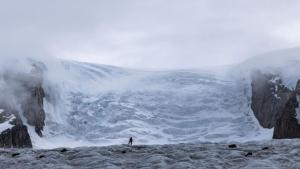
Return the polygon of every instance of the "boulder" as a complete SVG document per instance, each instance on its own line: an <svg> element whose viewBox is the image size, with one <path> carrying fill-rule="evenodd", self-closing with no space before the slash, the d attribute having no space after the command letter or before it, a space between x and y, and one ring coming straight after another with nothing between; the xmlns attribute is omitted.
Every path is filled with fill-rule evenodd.
<svg viewBox="0 0 300 169"><path fill-rule="evenodd" d="M248 152L245 156L246 157L253 156L253 153L252 152Z"/></svg>
<svg viewBox="0 0 300 169"><path fill-rule="evenodd" d="M235 144L231 144L227 146L229 147L227 148L237 148L237 145Z"/></svg>

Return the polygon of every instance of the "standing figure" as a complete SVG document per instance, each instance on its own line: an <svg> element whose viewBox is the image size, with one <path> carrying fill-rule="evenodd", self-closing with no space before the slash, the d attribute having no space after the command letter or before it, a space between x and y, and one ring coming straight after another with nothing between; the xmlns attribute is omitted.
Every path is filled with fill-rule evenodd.
<svg viewBox="0 0 300 169"><path fill-rule="evenodd" d="M133 139L134 138L130 137L128 144L131 145L133 144Z"/></svg>

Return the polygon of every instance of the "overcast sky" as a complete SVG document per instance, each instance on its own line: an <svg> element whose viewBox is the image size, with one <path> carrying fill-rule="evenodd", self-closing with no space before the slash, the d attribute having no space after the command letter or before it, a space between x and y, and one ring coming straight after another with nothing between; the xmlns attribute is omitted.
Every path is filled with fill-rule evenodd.
<svg viewBox="0 0 300 169"><path fill-rule="evenodd" d="M15 56L20 57L24 56L55 57L128 67L141 68L169 69L180 68L199 68L205 66L228 64L239 62L251 56L273 50L300 46L300 1L266 0L93 0L33 0L0 0L0 56Z"/></svg>

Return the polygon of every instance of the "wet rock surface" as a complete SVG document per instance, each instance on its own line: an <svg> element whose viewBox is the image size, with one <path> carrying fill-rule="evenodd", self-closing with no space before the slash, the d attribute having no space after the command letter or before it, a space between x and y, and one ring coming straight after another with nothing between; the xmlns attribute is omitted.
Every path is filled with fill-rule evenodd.
<svg viewBox="0 0 300 169"><path fill-rule="evenodd" d="M282 169L287 168L296 169L300 167L300 158L298 154L300 153L300 144L299 140L278 140L267 142L255 142L239 144L237 149L232 149L228 148L228 144L217 144L209 143L187 144L161 145L142 146L144 145L130 146L125 145L104 147L91 147L70 149L62 154L61 149L45 150L23 149L0 149L0 168L15 169L33 169L37 168L50 169L71 169L75 168L86 169L100 168L107 169L111 169L160 168L172 169L176 168L180 169L185 168L230 168L234 169L239 168L276 168ZM265 147L269 147L267 150L261 150ZM126 153L121 152L126 151Z"/></svg>

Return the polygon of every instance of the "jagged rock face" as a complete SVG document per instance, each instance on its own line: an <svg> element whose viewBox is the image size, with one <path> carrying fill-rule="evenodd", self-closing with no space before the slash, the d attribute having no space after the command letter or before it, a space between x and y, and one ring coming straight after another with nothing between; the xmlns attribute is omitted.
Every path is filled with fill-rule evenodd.
<svg viewBox="0 0 300 169"><path fill-rule="evenodd" d="M300 94L300 80L298 80L295 90L295 91L299 96Z"/></svg>
<svg viewBox="0 0 300 169"><path fill-rule="evenodd" d="M42 131L45 124L44 122L45 120L45 113L43 107L43 99L45 96L45 94L43 89L40 84L37 86L30 89L30 94L26 100L26 101L22 106L22 108L24 112L23 114L27 120L28 124L35 126L35 130L39 136L42 136Z"/></svg>
<svg viewBox="0 0 300 169"><path fill-rule="evenodd" d="M252 74L252 100L251 107L253 111L255 116L258 120L261 126L265 128L273 128L277 120L281 115L282 110L284 109L287 102L291 96L291 90L287 88L283 85L281 80L278 76L270 74L264 74L258 71L257 71Z"/></svg>
<svg viewBox="0 0 300 169"><path fill-rule="evenodd" d="M289 100L286 105L280 118L277 121L274 130L273 138L278 139L296 138L300 138L300 124L299 126L298 121L296 118L296 108L300 107L299 106L299 104L297 100L297 96L296 92L293 92L293 95Z"/></svg>
<svg viewBox="0 0 300 169"><path fill-rule="evenodd" d="M266 128L270 128L274 127L273 139L300 138L300 126L298 123L296 108L300 107L296 96L300 96L300 79L298 82L294 91L285 87L279 77L275 75L269 74L264 74L260 72L255 72L252 77L252 102L251 107L255 115L262 127Z"/></svg>
<svg viewBox="0 0 300 169"><path fill-rule="evenodd" d="M30 137L26 126L19 124L9 129L8 129L4 131L0 134L0 147L9 148L32 148L32 145Z"/></svg>
<svg viewBox="0 0 300 169"><path fill-rule="evenodd" d="M9 108L1 106L1 111L0 115L1 123L7 123L7 125L13 126L10 128L8 128L0 133L0 147L9 148L31 148L32 146L31 140L26 126L23 123L20 117L18 112L15 110L10 110Z"/></svg>
<svg viewBox="0 0 300 169"><path fill-rule="evenodd" d="M5 127L2 131L0 135L0 147L12 147L19 148L32 147L31 140L27 130L27 127L23 124L28 124L35 127L36 133L40 136L42 136L42 132L45 124L45 113L43 107L43 100L45 96L45 93L42 86L42 75L41 71L38 67L34 66L32 70L29 74L23 73L8 72L4 72L0 78L2 85L1 91L8 91L1 95L0 100L0 109L5 110L0 113L0 124L3 123L10 124L10 128ZM14 119L8 118L6 117L12 117L13 115ZM23 117L27 121L22 121Z"/></svg>
<svg viewBox="0 0 300 169"><path fill-rule="evenodd" d="M14 85L11 93L14 95L20 96L19 98L15 98L15 102L21 106L22 115L26 118L28 124L34 126L36 131L38 135L42 136L42 131L45 124L44 125L45 117L45 113L43 107L43 100L45 96L45 93L42 87L42 84L43 78L41 70L37 67L33 67L32 71L28 74L22 74L20 73L16 74L9 72L4 74L4 79L7 84L17 84L15 87Z"/></svg>

